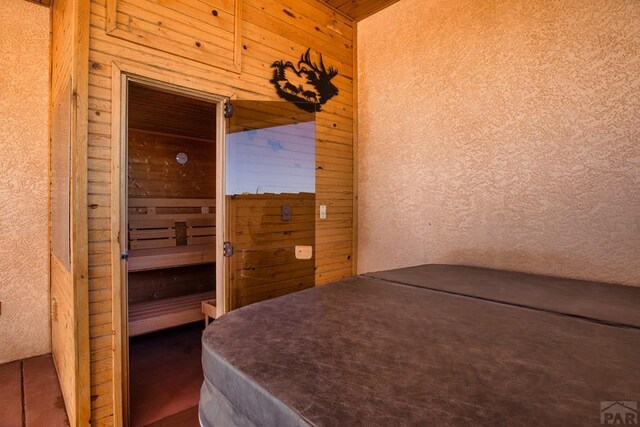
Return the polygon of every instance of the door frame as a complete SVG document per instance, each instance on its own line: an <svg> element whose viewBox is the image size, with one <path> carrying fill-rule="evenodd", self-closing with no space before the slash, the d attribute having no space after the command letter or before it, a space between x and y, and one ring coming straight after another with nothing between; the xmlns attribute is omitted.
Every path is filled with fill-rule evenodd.
<svg viewBox="0 0 640 427"><path fill-rule="evenodd" d="M210 92L206 87L195 85L190 81L169 76L163 73L150 72L137 66L119 63L112 61L111 116L111 265L113 345L114 353L113 368L113 389L114 421L116 426L129 426L129 370L128 303L127 291L128 281L128 274L125 262L121 256L127 248L128 162L127 156L128 144L127 124L128 102L128 82L134 82L188 97L204 100L216 105L216 310L217 318L226 312L227 281L223 248L226 235L226 201L225 197L226 157L226 119L224 113L224 105L231 97Z"/></svg>

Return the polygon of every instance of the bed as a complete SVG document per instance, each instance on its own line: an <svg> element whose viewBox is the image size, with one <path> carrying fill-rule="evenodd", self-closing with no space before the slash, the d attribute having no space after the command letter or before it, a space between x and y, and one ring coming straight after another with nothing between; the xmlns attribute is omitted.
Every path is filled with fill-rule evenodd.
<svg viewBox="0 0 640 427"><path fill-rule="evenodd" d="M640 400L640 377L636 374L640 361L640 288L453 265L426 265L359 276L249 306L226 314L209 326L203 335L203 366L205 378L201 392L199 415L202 426L260 426L527 425L600 425L601 402Z"/></svg>

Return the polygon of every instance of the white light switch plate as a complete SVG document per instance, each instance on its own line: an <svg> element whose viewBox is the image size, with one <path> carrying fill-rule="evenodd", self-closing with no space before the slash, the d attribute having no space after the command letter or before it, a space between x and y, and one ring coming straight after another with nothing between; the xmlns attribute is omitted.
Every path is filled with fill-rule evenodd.
<svg viewBox="0 0 640 427"><path fill-rule="evenodd" d="M295 246L295 253L296 259L304 260L308 260L312 258L313 252L312 246Z"/></svg>
<svg viewBox="0 0 640 427"><path fill-rule="evenodd" d="M326 205L320 205L320 209L319 213L320 219L326 219L327 217L327 209Z"/></svg>

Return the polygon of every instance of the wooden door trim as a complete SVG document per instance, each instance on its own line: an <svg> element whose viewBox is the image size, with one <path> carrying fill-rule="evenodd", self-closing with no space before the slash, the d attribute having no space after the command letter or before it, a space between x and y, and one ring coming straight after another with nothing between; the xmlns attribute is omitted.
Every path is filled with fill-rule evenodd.
<svg viewBox="0 0 640 427"><path fill-rule="evenodd" d="M122 195L121 182L126 183L126 169L121 166L126 163L126 108L126 76L120 66L112 61L112 86L111 103L112 109L111 132L112 136L111 151L111 245L112 309L112 319L114 342L113 385L114 407L114 426L128 425L128 414L125 403L128 399L128 362L127 358L128 350L125 340L128 336L127 327L127 311L125 305L127 288L126 283L126 269L122 269L121 255L122 251L121 242L126 241L126 203L122 203L126 195L126 186Z"/></svg>
<svg viewBox="0 0 640 427"><path fill-rule="evenodd" d="M128 82L132 81L186 96L205 100L216 104L217 124L217 147L216 194L218 199L216 203L216 226L221 227L224 223L224 187L224 153L226 132L223 105L228 96L212 94L205 87L189 82L184 82L172 76L154 72L119 61L111 61L112 73L111 105L112 111L111 133L112 137L111 146L111 265L113 312L112 318L114 342L113 386L114 406L114 422L116 426L128 426L128 342L127 319L127 272L121 259L122 252L126 249L127 235L127 152L127 124L126 120L127 106L126 90ZM224 266L222 254L223 233L217 233L216 244L217 259L216 264L216 294L218 301L225 301L226 290L224 284ZM218 317L225 312L224 304L217 304Z"/></svg>
<svg viewBox="0 0 640 427"><path fill-rule="evenodd" d="M88 146L89 124L89 43L90 0L74 0L73 5L73 39L74 43L72 58L72 98L71 169L72 179L70 187L72 204L71 209L71 267L74 301L75 335L77 340L75 360L76 364L75 405L76 409L75 420L77 425L81 426L90 421L91 413L91 397L89 302L88 197Z"/></svg>

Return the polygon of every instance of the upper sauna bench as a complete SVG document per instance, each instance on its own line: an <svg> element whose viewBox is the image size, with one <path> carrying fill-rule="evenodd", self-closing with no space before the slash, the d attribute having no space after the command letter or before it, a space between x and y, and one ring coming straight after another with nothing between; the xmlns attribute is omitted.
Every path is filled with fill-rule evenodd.
<svg viewBox="0 0 640 427"><path fill-rule="evenodd" d="M215 247L216 234L215 221L215 199L172 199L130 198L128 216L129 251L128 256L128 272L134 272L211 263L215 263L216 254Z"/></svg>

